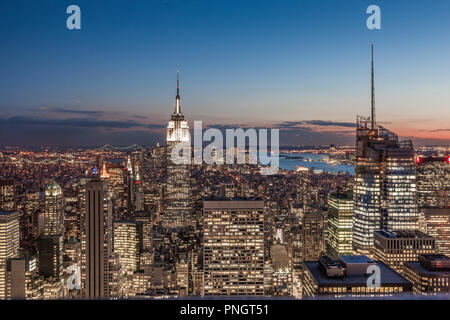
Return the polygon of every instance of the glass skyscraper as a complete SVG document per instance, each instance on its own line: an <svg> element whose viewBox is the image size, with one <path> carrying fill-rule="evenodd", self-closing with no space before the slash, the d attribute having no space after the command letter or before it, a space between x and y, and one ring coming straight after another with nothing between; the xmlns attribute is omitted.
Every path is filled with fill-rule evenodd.
<svg viewBox="0 0 450 320"><path fill-rule="evenodd" d="M405 229L418 229L417 189L414 156L414 148L411 140L399 141L398 136L394 133L379 125L375 120L374 74L373 61L373 46L372 49L372 93L371 118L357 117L356 142L356 154L354 196L353 241L353 249L362 254L370 254L373 248L374 231L382 229L398 230Z"/></svg>

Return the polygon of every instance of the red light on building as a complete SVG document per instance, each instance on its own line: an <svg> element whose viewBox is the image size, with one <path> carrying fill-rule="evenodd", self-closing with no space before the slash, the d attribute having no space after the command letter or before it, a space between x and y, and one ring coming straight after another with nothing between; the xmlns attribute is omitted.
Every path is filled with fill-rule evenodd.
<svg viewBox="0 0 450 320"><path fill-rule="evenodd" d="M418 156L416 156L416 163L419 164L422 162L422 158Z"/></svg>
<svg viewBox="0 0 450 320"><path fill-rule="evenodd" d="M450 156L449 156L447 157L446 158L446 162L450 164Z"/></svg>
<svg viewBox="0 0 450 320"><path fill-rule="evenodd" d="M136 180L136 184L140 184L142 182L138 180L137 182Z"/></svg>

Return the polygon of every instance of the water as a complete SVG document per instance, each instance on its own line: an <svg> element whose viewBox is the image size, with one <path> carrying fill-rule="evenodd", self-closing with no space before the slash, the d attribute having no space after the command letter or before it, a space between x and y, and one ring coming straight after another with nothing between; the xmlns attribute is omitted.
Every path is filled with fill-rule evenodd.
<svg viewBox="0 0 450 320"><path fill-rule="evenodd" d="M285 155L290 157L294 156L303 157L303 159L299 159L283 158L284 154L280 154L280 162L279 167L282 169L295 171L297 166L305 167L310 168L314 167L315 170L321 170L329 172L347 172L353 175L354 173L354 169L353 165L328 163L323 160L328 157L328 154L322 154L304 153L300 154L292 153ZM307 159L311 159L311 161L304 161Z"/></svg>

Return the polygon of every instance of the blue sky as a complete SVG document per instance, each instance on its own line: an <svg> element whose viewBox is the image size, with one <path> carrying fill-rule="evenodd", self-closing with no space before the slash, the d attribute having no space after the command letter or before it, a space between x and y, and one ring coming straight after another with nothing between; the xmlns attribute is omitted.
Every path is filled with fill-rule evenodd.
<svg viewBox="0 0 450 320"><path fill-rule="evenodd" d="M368 115L370 105L370 43L375 43L375 67L377 116L386 126L406 137L414 137L417 143L450 144L450 42L450 1L384 1L344 0L266 1L262 0L228 1L155 0L143 1L37 1L5 0L0 3L0 34L2 45L0 52L0 144L82 144L151 144L163 140L165 123L173 110L175 90L175 71L181 70L182 109L189 120L203 120L207 125L258 126L278 127L286 121L294 121L303 123L281 134L283 144L353 143L350 126L330 126L331 122L353 123L357 114ZM381 30L367 30L365 9L373 3L381 7ZM81 9L81 30L67 30L66 25L66 7L76 3Z"/></svg>

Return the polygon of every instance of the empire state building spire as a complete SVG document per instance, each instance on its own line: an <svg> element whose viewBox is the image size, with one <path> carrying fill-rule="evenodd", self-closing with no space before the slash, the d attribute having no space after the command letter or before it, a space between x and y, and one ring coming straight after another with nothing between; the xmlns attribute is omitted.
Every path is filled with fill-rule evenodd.
<svg viewBox="0 0 450 320"><path fill-rule="evenodd" d="M179 82L179 71L177 71L177 92L176 99L175 114L181 114L180 96L179 91L180 91Z"/></svg>

